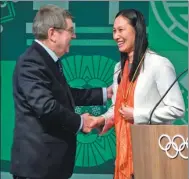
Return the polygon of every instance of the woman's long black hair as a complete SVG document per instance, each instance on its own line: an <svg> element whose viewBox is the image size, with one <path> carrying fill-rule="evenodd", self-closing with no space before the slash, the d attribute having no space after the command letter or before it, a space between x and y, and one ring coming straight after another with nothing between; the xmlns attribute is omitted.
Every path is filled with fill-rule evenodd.
<svg viewBox="0 0 189 179"><path fill-rule="evenodd" d="M145 53L145 52L148 47L148 43L146 31L146 26L145 21L143 16L139 11L132 9L124 9L126 10L122 10L119 12L118 13L115 18L116 18L119 16L121 16L127 18L130 24L135 30L135 36L134 49L134 53L132 66L129 75L129 80L131 81L138 66L140 62L140 61ZM123 74L123 71L126 60L128 60L128 54L123 52L121 52L121 71L118 77L118 83L120 83L122 74ZM139 74L140 70L138 70L134 79L134 82Z"/></svg>

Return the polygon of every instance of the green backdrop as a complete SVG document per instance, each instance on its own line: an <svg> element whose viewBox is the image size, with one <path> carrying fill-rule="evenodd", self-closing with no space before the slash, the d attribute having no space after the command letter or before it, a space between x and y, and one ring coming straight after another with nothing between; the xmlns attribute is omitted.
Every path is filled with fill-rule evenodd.
<svg viewBox="0 0 189 179"><path fill-rule="evenodd" d="M112 26L115 15L120 10L126 8L134 8L140 10L144 15L146 20L147 30L150 48L170 59L175 67L177 74L184 70L188 65L188 1L153 1L155 2L141 1L87 1L55 2L57 1L39 2L6 2L0 1L1 13L1 22L0 26L1 42L1 132L1 170L3 173L9 171L10 152L12 141L14 122L14 113L12 93L12 75L16 60L21 53L31 44L33 39L32 30L32 23L34 16L41 5L48 4L55 4L69 10L73 15L77 38L72 43L69 54L63 57L62 61L65 74L71 86L88 88L100 86L108 86L112 84L112 79L114 66L119 59L119 54L116 45L112 39ZM111 178L108 174L112 174L114 169L115 149L115 137L114 128L100 138L95 131L87 135L79 134L77 142L78 146L77 149L76 164L74 173L79 174L84 174L88 176L98 175L98 178L108 176ZM187 74L178 80L184 97L187 110L184 118L177 120L174 124L188 124L188 76ZM94 115L99 115L106 111L110 104L109 100L106 106L86 107L76 107L76 112L80 114L84 112L88 112ZM77 175L77 178L83 178L83 175Z"/></svg>

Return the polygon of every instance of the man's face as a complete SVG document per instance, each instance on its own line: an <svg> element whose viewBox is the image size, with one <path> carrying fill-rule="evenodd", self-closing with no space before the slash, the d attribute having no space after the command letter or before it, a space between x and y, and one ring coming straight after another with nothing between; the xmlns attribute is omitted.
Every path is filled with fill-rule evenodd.
<svg viewBox="0 0 189 179"><path fill-rule="evenodd" d="M55 53L60 57L64 55L64 54L69 52L70 44L71 40L75 38L76 38L76 36L74 32L74 28L73 23L71 19L67 18L66 21L67 25L66 29L55 29L54 39L55 37L54 49Z"/></svg>

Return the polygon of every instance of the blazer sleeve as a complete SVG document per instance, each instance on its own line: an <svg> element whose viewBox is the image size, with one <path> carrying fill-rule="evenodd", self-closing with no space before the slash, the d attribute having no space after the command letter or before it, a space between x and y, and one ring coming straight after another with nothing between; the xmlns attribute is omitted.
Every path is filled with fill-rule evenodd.
<svg viewBox="0 0 189 179"><path fill-rule="evenodd" d="M183 98L178 82L176 82L172 88L170 90L162 101L163 105L159 105L155 110L152 116L152 122L155 123L169 122L178 118L184 117L183 116L185 111L185 107ZM173 66L169 60L165 58L161 59L159 59L159 62L157 66L154 66L154 78L161 98L164 95L167 90L171 85L176 78L176 75L175 70ZM146 120L148 121L151 113L152 108L150 111L146 109L146 110L142 108L140 109L134 109L136 115L137 113L143 116L146 116Z"/></svg>
<svg viewBox="0 0 189 179"><path fill-rule="evenodd" d="M70 88L74 101L76 106L82 106L99 105L103 105L103 92L102 88L85 89L74 88Z"/></svg>
<svg viewBox="0 0 189 179"><path fill-rule="evenodd" d="M120 70L120 62L118 62L115 66L114 70L113 81L112 87L113 89L113 93L112 100L111 98L112 103L108 110L108 111L101 115L102 116L106 119L105 120L109 119L113 119L114 117L114 109L116 97L118 86L117 80Z"/></svg>
<svg viewBox="0 0 189 179"><path fill-rule="evenodd" d="M52 93L51 88L51 81L45 68L44 65L37 62L33 59L25 59L21 62L20 67L17 71L18 76L17 77L18 83L21 91L27 102L36 115L39 121L40 120L42 124L46 124L48 122L53 123L59 123L64 128L75 134L76 134L78 129L80 125L81 119L79 115L71 111L67 108L66 108L55 99Z"/></svg>

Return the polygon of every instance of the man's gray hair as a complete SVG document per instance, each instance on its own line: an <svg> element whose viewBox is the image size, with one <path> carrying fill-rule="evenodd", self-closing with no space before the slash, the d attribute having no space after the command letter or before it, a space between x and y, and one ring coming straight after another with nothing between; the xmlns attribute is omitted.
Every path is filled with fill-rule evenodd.
<svg viewBox="0 0 189 179"><path fill-rule="evenodd" d="M47 5L40 8L40 9L37 13L34 19L32 30L34 35L36 39L42 40L47 39L48 35L48 32L49 28L65 29L67 27L66 20L67 18L72 19L73 19L72 15L66 10L57 6L53 5Z"/></svg>

